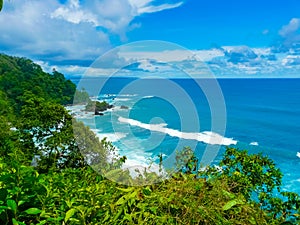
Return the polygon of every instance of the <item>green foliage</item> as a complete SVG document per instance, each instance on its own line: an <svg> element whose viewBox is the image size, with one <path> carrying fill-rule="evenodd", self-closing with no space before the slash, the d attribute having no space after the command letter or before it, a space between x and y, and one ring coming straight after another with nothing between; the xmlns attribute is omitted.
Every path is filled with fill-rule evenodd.
<svg viewBox="0 0 300 225"><path fill-rule="evenodd" d="M24 93L29 91L33 94L37 96L41 97L48 101L49 100L54 101L60 104L71 104L73 101L73 97L75 93L76 87L70 80L66 80L64 76L60 72L54 71L52 75L44 72L40 66L34 63L30 60L25 58L13 57L2 54L0 54L0 90L3 90L6 94L14 109L16 113L19 113L22 103L20 100Z"/></svg>
<svg viewBox="0 0 300 225"><path fill-rule="evenodd" d="M243 195L248 202L257 202L262 210L264 210L269 217L281 222L286 221L300 222L299 214L300 198L296 193L281 192L281 184L283 175L272 160L261 154L255 154L251 155L245 150L242 151L234 148L227 148L223 158L220 163L222 170L217 170L213 168L208 169L205 175L221 178L226 178L230 187L231 192Z"/></svg>
<svg viewBox="0 0 300 225"><path fill-rule="evenodd" d="M264 193L272 195L272 191L276 188L280 191L279 189L281 184L282 176L283 176L279 169L275 167L274 162L267 157L260 154L249 155L247 151L240 151L234 148L228 148L220 164L223 168L222 174L231 178L232 183L233 191L242 193L244 195L248 198L250 198L253 191L257 193Z"/></svg>
<svg viewBox="0 0 300 225"><path fill-rule="evenodd" d="M1 90L0 92L0 122L1 120L0 127L0 146L3 145L9 140L8 136L10 132L11 125L10 121L11 121L13 116L11 107L5 94Z"/></svg>
<svg viewBox="0 0 300 225"><path fill-rule="evenodd" d="M82 122L78 122L74 119L72 124L73 130L73 135L75 142L76 140L76 145L80 151L81 155L87 157L88 162L93 168L93 169L102 174L109 170L119 168L121 165L114 161L110 163L107 162L108 155L112 156L115 155L111 160L113 160L118 157L113 146L104 139L100 141L98 137L86 126ZM71 153L70 158L74 157ZM70 167L74 168L74 165Z"/></svg>
<svg viewBox="0 0 300 225"><path fill-rule="evenodd" d="M176 168L181 172L183 172L188 174L193 173L197 173L198 169L198 160L194 153L190 147L184 147L183 150L179 151L176 152Z"/></svg>
<svg viewBox="0 0 300 225"><path fill-rule="evenodd" d="M46 101L45 99L36 96L29 92L26 92L21 99L22 105L19 123L17 127L22 136L27 138L22 142L27 144L27 146L32 146L31 157L33 157L33 154L39 157L38 167L40 172L46 172L51 168L63 168L67 167L76 168L81 167L86 165L84 156L88 157L89 164L100 170L104 169L106 170L111 169L110 164L106 162L107 156L115 151L114 147L110 145L105 141L100 141L91 130L82 123L78 122L69 115L66 109L62 106L54 102Z"/></svg>
<svg viewBox="0 0 300 225"><path fill-rule="evenodd" d="M104 178L89 167L84 166L76 169L68 168L60 170L50 170L46 173L40 174L35 168L23 165L22 154L16 149L14 153L9 155L5 161L1 161L0 166L1 170L0 177L0 224L11 224L15 223L22 224L82 224L280 224L289 221L292 225L300 221L296 211L299 215L299 197L294 193L287 193L288 198L293 200L295 205L276 203L281 206L281 212L288 212L291 206L295 212L292 218L274 217L268 210L264 210L261 205L234 189L231 177L216 175L209 172L209 179L204 176L207 172L202 172L197 175L192 173L187 174L179 172L164 182L146 186L133 187L123 186Z"/></svg>
<svg viewBox="0 0 300 225"><path fill-rule="evenodd" d="M120 169L127 156L119 157L113 145L104 139L100 141L88 127L72 118L61 104L69 103L75 90L73 84L65 80L62 74L54 71L52 75L44 73L39 66L27 59L0 55L0 101L0 224L10 225L15 224L104 224L248 224L300 224L300 200L297 194L289 192L281 192L281 184L282 174L271 159L260 154L251 155L244 151L232 148L227 149L218 167L211 167L199 171L198 159L189 147L177 152L176 161L177 173L173 173L168 180L157 182L161 177L146 170L134 178L129 177L129 171ZM105 102L90 102L87 107L93 110L103 111L111 106ZM82 89L79 103L89 97ZM36 166L30 166L34 156L40 156ZM117 182L124 182L126 178L128 186L118 184ZM146 185L150 180L154 185ZM140 184L140 186L130 186L130 184ZM160 156L160 165L162 165L162 156Z"/></svg>
<svg viewBox="0 0 300 225"><path fill-rule="evenodd" d="M39 205L36 197L39 193L43 191L42 187L38 183L38 173L31 167L27 166L23 164L24 159L22 159L23 155L18 149L13 149L9 155L5 159L1 158L0 163L1 172L0 173L0 218L1 224L14 224L18 221L21 221L23 217L28 221L34 220L35 214L34 208Z"/></svg>

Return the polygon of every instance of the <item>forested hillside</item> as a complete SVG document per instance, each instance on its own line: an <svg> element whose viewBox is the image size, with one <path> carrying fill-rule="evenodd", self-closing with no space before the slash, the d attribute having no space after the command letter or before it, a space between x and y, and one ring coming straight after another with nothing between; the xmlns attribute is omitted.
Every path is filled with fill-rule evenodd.
<svg viewBox="0 0 300 225"><path fill-rule="evenodd" d="M54 70L52 74L45 73L40 66L28 59L24 58L7 56L7 55L0 54L0 89L6 93L7 97L17 111L16 112L20 111L21 98L25 93L29 93L60 104L69 104L73 102L73 98L76 88L75 84L70 81L65 79L64 75Z"/></svg>
<svg viewBox="0 0 300 225"><path fill-rule="evenodd" d="M198 171L198 161L190 148L185 148L177 153L177 172L167 175L168 179L158 182L159 176L146 171L134 178L129 178L128 183L136 186L126 186L110 180L100 174L118 174L117 179L128 178L129 171L120 169L126 157L117 158L108 162L107 157L115 150L113 146L104 140L100 141L90 129L74 119L62 105L72 103L72 97L75 92L75 85L58 72L51 74L46 73L29 59L0 55L0 201L0 224L81 224L221 224L300 224L299 213L300 202L298 194L281 191L282 174L276 167L273 161L262 155L250 155L246 152L229 147L218 167L213 167ZM87 164L81 153L92 156L88 161L93 163L93 168ZM136 184L154 183L150 185L140 185Z"/></svg>

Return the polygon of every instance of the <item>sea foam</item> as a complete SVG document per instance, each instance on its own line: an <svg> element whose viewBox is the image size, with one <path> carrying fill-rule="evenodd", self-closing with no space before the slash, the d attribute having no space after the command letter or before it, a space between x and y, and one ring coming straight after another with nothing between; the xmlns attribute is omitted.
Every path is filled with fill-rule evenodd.
<svg viewBox="0 0 300 225"><path fill-rule="evenodd" d="M91 129L94 133L99 139L99 140L103 140L105 137L107 141L108 141L113 143L116 151L115 153L120 156L125 155L127 159L126 160L123 164L122 167L123 170L129 170L131 177L136 177L140 174L142 174L145 170L148 172L154 172L157 174L162 175L166 174L164 168L160 168L159 164L152 162L148 160L152 158L152 155L140 149L143 149L141 148L137 148L140 150L130 151L123 151L122 150L123 154L119 154L121 153L120 149L116 146L116 142L121 141L121 139L126 138L127 134L118 132L112 133L101 133L101 130L97 129ZM113 154L109 154L108 157L108 161L111 161L116 156ZM166 155L163 156L166 157Z"/></svg>
<svg viewBox="0 0 300 225"><path fill-rule="evenodd" d="M257 146L259 145L258 142L252 142L248 145Z"/></svg>
<svg viewBox="0 0 300 225"><path fill-rule="evenodd" d="M232 145L236 145L238 141L231 139L233 138L227 138L220 135L216 133L209 131L205 131L200 133L184 132L169 128L166 127L166 124L148 124L132 119L122 117L118 117L118 122L130 124L132 126L136 126L145 129L158 132L164 133L169 135L169 136L181 138L181 139L194 140L208 144L215 145L226 145L224 146Z"/></svg>
<svg viewBox="0 0 300 225"><path fill-rule="evenodd" d="M93 129L93 131L99 139L100 140L104 139L105 137L108 141L112 142L116 142L123 138L124 138L128 135L127 134L118 132L112 133L102 133L98 132L101 130Z"/></svg>
<svg viewBox="0 0 300 225"><path fill-rule="evenodd" d="M123 98L117 97L113 100L116 101L129 101L132 99L128 98Z"/></svg>

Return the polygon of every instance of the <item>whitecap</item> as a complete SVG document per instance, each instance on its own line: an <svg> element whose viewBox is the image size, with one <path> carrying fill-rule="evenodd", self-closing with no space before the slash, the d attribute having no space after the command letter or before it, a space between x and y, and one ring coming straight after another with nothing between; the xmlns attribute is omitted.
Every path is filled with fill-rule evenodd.
<svg viewBox="0 0 300 225"><path fill-rule="evenodd" d="M128 170L130 174L130 176L134 178L140 175L143 175L144 171L150 172L154 172L159 175L163 176L167 175L163 167L162 169L157 163L153 162L152 163L148 160L151 159L152 155L142 150L142 148L138 148L138 151L126 151L126 149L122 151L114 144L115 152L110 152L108 156L107 157L108 162L109 162L113 159L119 158L119 156L125 155L127 159L124 161L126 162L122 164L122 169L124 170ZM101 133L101 129L91 129L97 137L101 140L105 138L112 143L117 142L121 139L126 137L127 135L128 134L119 132L111 133ZM166 155L162 156L166 158Z"/></svg>
<svg viewBox="0 0 300 225"><path fill-rule="evenodd" d="M259 145L258 142L252 142L248 145L257 146Z"/></svg>
<svg viewBox="0 0 300 225"><path fill-rule="evenodd" d="M128 98L121 98L117 97L113 100L116 101L129 101L132 99Z"/></svg>
<svg viewBox="0 0 300 225"><path fill-rule="evenodd" d="M127 169L130 173L131 177L136 177L139 175L143 175L144 172L153 172L159 175L166 175L166 173L165 169L155 162L153 160L152 154L146 152L141 149L143 148L139 148L139 150L135 151L130 150L128 151L122 151L126 157L125 163L122 165L122 169Z"/></svg>
<svg viewBox="0 0 300 225"><path fill-rule="evenodd" d="M145 96L142 98L146 99L153 98L156 96Z"/></svg>
<svg viewBox="0 0 300 225"><path fill-rule="evenodd" d="M220 135L211 131L205 131L200 133L182 132L174 129L168 128L167 129L166 124L149 124L143 123L139 121L122 117L118 117L118 122L130 124L131 126L135 126L143 128L149 130L164 133L169 135L169 136L181 138L181 139L194 140L208 144L215 145L226 145L224 146L232 145L236 145L238 141L231 139L233 138L227 138Z"/></svg>
<svg viewBox="0 0 300 225"><path fill-rule="evenodd" d="M99 100L98 99L98 97L96 96L92 96L91 95L90 100L95 101Z"/></svg>
<svg viewBox="0 0 300 225"><path fill-rule="evenodd" d="M70 105L65 107L66 109L67 110L71 112L72 113L80 112L85 109L86 104L85 106L85 104L82 104L78 105Z"/></svg>

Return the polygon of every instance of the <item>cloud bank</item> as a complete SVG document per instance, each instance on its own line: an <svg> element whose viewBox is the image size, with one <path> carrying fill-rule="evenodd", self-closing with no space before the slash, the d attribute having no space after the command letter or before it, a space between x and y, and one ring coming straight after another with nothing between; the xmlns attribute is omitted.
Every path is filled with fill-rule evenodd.
<svg viewBox="0 0 300 225"><path fill-rule="evenodd" d="M135 18L145 13L152 13L173 8L180 6L183 2L170 3L163 1L159 4L152 0L88 0L83 1L75 0L62 1L56 0L16 0L12 1L7 1L3 10L0 14L0 49L8 54L25 56L57 65L85 66L90 64L94 59L112 47L113 44L110 38L125 40L127 32L140 26L140 25L133 22Z"/></svg>
<svg viewBox="0 0 300 225"><path fill-rule="evenodd" d="M162 1L150 0L70 0L66 1L56 0L15 0L6 2L5 7L0 14L0 48L2 52L13 55L25 56L34 59L48 71L55 66L59 70L69 75L82 75L92 62L103 53L126 40L126 35L130 30L139 28L142 24L136 23L135 18L143 15L179 7L185 3L179 0L175 1L167 0ZM192 54L181 49L173 49L161 51L130 49L119 54L111 55L101 68L95 68L95 74L105 74L109 71L114 71L118 66L126 64L127 75L138 76L141 72L166 74L175 65L185 68L195 74L202 75L201 69L204 64L218 77L299 77L300 67L300 18L293 18L278 30L278 39L274 44L261 48L253 48L246 46L225 46L204 50L192 50ZM171 67L166 64L173 63ZM269 29L263 32L269 33ZM138 58L142 62L136 62Z"/></svg>

